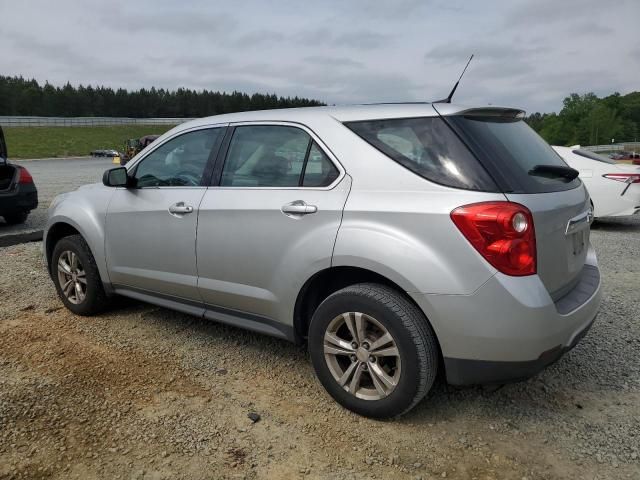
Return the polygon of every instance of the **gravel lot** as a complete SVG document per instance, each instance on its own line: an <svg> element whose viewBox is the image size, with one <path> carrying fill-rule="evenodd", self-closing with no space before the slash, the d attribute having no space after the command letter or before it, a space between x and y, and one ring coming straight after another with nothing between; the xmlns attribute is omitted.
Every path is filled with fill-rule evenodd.
<svg viewBox="0 0 640 480"><path fill-rule="evenodd" d="M100 182L104 171L109 168L117 166L111 163L111 159L83 157L75 158L60 158L55 159L11 161L27 168L32 175L38 190L39 202L39 207L31 212L25 224L8 226L0 216L0 236L42 229L45 223L48 206L56 195L73 190L84 184Z"/></svg>
<svg viewBox="0 0 640 480"><path fill-rule="evenodd" d="M479 388L456 389L440 384L413 412L399 420L380 422L357 417L335 405L314 378L304 348L136 302L119 301L110 312L95 318L77 318L63 309L42 266L39 244L23 244L0 250L0 478L282 478L383 479L450 478L459 479L640 478L640 218L601 222L593 227L592 240L598 250L606 293L597 323L581 344L545 372L530 381L494 390ZM250 412L261 416L255 423L247 417Z"/></svg>

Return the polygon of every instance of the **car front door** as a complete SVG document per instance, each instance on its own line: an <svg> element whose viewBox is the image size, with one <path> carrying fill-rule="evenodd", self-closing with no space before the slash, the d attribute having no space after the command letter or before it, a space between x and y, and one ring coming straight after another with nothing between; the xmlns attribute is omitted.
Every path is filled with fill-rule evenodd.
<svg viewBox="0 0 640 480"><path fill-rule="evenodd" d="M313 273L330 266L333 247L350 185L350 179L313 134L300 126L252 124L230 127L217 167L212 186L207 190L200 207L197 237L198 281L200 293L207 307L206 316L220 320L231 309L233 314L251 318L248 322L263 322L288 336L293 318L293 307L298 290Z"/></svg>
<svg viewBox="0 0 640 480"><path fill-rule="evenodd" d="M144 294L160 294L174 299L202 303L197 288L197 278L195 246L198 209L207 187L214 158L221 143L225 128L201 128L176 135L157 147L129 169L133 184L131 188L118 188L112 198L107 211L105 249L110 279L116 290L137 291Z"/></svg>

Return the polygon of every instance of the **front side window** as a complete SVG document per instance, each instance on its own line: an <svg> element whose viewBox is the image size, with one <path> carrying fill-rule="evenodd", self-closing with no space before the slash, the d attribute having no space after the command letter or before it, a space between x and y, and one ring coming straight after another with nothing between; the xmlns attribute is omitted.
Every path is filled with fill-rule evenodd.
<svg viewBox="0 0 640 480"><path fill-rule="evenodd" d="M222 173L220 186L247 187L318 187L330 185L338 177L338 170L306 132L296 127L269 125L251 125L236 127L231 140Z"/></svg>
<svg viewBox="0 0 640 480"><path fill-rule="evenodd" d="M425 117L423 118L407 118L350 122L345 125L363 139L393 160L418 175L436 183L457 188L485 191L495 191L497 187L483 167L442 119L435 117Z"/></svg>
<svg viewBox="0 0 640 480"><path fill-rule="evenodd" d="M168 141L156 149L143 159L136 167L134 175L137 187L141 188L150 187L181 186L200 186L208 160L214 145L222 133L222 128L213 128L194 131L183 134Z"/></svg>

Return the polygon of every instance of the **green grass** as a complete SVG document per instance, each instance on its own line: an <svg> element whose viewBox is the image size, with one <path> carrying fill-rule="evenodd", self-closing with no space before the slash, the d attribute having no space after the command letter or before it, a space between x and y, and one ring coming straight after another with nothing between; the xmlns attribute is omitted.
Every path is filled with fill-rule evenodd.
<svg viewBox="0 0 640 480"><path fill-rule="evenodd" d="M125 140L151 134L162 134L173 126L131 125L120 125L118 126L76 127L3 127L7 145L9 157L19 159L77 156L87 156L93 149L113 149L123 151Z"/></svg>

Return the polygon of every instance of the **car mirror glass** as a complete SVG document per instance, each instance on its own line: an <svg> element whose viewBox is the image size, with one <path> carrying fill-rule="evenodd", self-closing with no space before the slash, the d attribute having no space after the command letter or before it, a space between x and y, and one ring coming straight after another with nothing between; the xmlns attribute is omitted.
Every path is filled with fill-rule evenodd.
<svg viewBox="0 0 640 480"><path fill-rule="evenodd" d="M108 170L104 172L103 179L103 185L111 187L126 187L128 184L128 177L126 168L122 167L116 167Z"/></svg>

